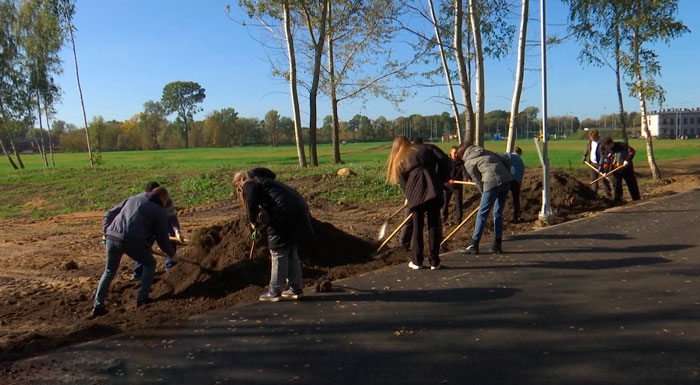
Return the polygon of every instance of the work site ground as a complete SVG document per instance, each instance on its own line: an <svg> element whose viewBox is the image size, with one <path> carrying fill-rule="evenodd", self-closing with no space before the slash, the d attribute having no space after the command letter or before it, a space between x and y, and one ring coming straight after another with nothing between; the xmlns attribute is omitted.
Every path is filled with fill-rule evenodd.
<svg viewBox="0 0 700 385"><path fill-rule="evenodd" d="M502 255L488 255L489 239L482 241L481 255L464 255L454 250L443 254L444 270L412 270L401 264L333 282L331 292L316 292L308 287L302 301L284 300L277 303L250 302L195 317L59 349L47 355L15 361L4 368L3 383L42 384L384 384L699 384L700 378L700 189L629 206L614 207L601 214L505 238Z"/></svg>

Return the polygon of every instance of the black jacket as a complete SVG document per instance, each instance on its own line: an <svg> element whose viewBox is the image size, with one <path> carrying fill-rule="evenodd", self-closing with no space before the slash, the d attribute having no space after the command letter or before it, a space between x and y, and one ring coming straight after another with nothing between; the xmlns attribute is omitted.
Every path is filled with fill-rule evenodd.
<svg viewBox="0 0 700 385"><path fill-rule="evenodd" d="M269 220L263 225L268 236L268 245L271 250L289 246L296 243L313 238L314 234L312 228L308 206L304 198L295 190L283 183L256 173L254 177L243 185L243 193L247 202L248 216L251 223L260 222L259 217L261 210L266 211Z"/></svg>
<svg viewBox="0 0 700 385"><path fill-rule="evenodd" d="M440 179L438 175L438 169L437 158L433 151L425 145L421 144L414 144L410 151L405 169L401 171L399 182L404 191L408 204L409 209L414 209L419 206L430 203L438 205L442 205L443 201L442 190Z"/></svg>

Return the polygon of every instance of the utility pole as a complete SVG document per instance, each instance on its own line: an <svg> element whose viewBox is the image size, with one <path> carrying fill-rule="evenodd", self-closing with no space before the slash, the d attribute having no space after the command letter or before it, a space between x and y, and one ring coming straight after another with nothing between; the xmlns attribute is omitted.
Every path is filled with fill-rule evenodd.
<svg viewBox="0 0 700 385"><path fill-rule="evenodd" d="M542 203L542 207L538 217L540 221L546 224L552 224L554 217L553 211L551 205L549 191L549 163L547 149L548 151L547 114L547 72L546 31L546 0L540 0L541 57L542 112L542 155L541 160L543 168L543 180Z"/></svg>

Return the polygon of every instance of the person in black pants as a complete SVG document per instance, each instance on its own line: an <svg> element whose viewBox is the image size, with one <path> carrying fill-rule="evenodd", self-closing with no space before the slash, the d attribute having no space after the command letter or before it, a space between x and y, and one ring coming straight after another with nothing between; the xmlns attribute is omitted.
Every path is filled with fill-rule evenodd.
<svg viewBox="0 0 700 385"><path fill-rule="evenodd" d="M387 182L391 184L400 184L405 194L412 216L413 228L411 240L412 260L408 265L411 269L421 269L423 261L423 237L424 219L427 215L427 223L429 234L429 245L430 253L429 260L432 270L436 270L442 267L439 256L439 250L441 238L441 232L440 209L443 203L442 188L437 169L437 159L432 149L421 143L411 144L405 136L397 136L394 141L391 152L387 161Z"/></svg>
<svg viewBox="0 0 700 385"><path fill-rule="evenodd" d="M623 194L622 185L622 179L627 185L630 195L633 200L640 200L641 196L636 178L634 174L633 159L636 153L635 149L623 142L614 142L612 138L608 137L602 143L605 153L600 171L608 175L613 172L613 199L621 203ZM615 171L621 167L622 169Z"/></svg>
<svg viewBox="0 0 700 385"><path fill-rule="evenodd" d="M442 209L442 217L443 223L446 223L449 217L449 207L451 198L454 194L455 200L455 213L457 223L461 223L462 219L463 186L460 184L450 183L446 183L445 188L443 193L444 201ZM450 151L450 179L459 181L464 180L463 176L464 172L464 162L458 154L458 146L453 146Z"/></svg>

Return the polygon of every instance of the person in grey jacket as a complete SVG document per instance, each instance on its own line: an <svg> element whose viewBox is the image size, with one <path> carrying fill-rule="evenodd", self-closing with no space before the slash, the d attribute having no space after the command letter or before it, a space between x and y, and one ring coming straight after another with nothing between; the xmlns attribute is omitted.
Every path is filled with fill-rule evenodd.
<svg viewBox="0 0 700 385"><path fill-rule="evenodd" d="M492 252L498 254L502 253L503 211L507 197L511 180L510 165L509 159L478 146L463 144L460 149L463 155L466 170L481 193L481 199L474 232L469 246L461 251L470 254L478 254L480 240L483 233L487 216L494 207L494 234L495 238L493 243Z"/></svg>
<svg viewBox="0 0 700 385"><path fill-rule="evenodd" d="M106 244L106 266L97 288L92 312L92 316L100 316L108 313L105 302L112 281L118 269L122 255L126 254L131 258L143 265L140 288L137 297L137 308L153 301L149 295L156 264L151 249L154 238L159 246L171 259L175 259L175 248L168 235L169 227L168 216L164 208L170 198L165 188L159 187L149 193L136 195L125 200L108 211L104 217L103 228Z"/></svg>

